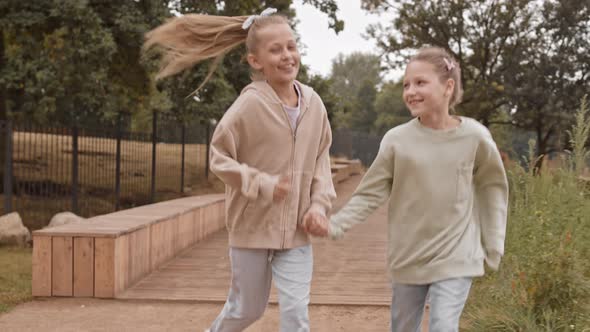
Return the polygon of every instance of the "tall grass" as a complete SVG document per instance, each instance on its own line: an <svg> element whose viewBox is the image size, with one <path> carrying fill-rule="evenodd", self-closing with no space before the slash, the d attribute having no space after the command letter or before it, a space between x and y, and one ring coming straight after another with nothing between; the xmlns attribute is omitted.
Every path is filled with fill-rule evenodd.
<svg viewBox="0 0 590 332"><path fill-rule="evenodd" d="M512 165L508 171L511 191L508 223L504 258L499 272L490 274L475 281L471 296L465 310L463 328L470 331L590 331L590 183L581 179L580 175L587 162L588 151L584 148L590 132L590 119L586 119L587 105L584 99L576 117L576 123L570 134L573 150L568 160L570 167L554 170L544 169L538 174L534 174L534 168L530 167L526 170L518 165ZM531 154L528 160L530 166L536 163Z"/></svg>

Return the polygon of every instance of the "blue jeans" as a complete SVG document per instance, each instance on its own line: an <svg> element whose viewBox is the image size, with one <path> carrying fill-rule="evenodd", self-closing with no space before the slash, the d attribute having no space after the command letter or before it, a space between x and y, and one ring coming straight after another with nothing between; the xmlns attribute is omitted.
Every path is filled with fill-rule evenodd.
<svg viewBox="0 0 590 332"><path fill-rule="evenodd" d="M429 332L454 332L458 331L459 325L459 320L469 293L472 281L472 278L454 278L452 279L444 280L425 285L393 284L393 294L391 310L391 332L417 332L421 331L421 323L427 296L429 299L430 306L429 317Z"/></svg>

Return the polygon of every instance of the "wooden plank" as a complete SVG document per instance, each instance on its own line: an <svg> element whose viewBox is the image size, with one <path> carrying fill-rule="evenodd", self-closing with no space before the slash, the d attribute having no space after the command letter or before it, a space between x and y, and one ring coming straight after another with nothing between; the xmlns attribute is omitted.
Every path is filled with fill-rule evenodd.
<svg viewBox="0 0 590 332"><path fill-rule="evenodd" d="M150 240L151 244L150 251L150 260L151 264L150 269L154 271L161 262L162 262L163 258L163 250L162 248L164 240L164 234L163 234L165 230L162 222L155 223L150 226L150 232L151 236Z"/></svg>
<svg viewBox="0 0 590 332"><path fill-rule="evenodd" d="M170 220L162 221L151 226L151 246L150 250L151 254L151 269L154 270L173 256L176 244L174 243L175 235L176 219L172 219Z"/></svg>
<svg viewBox="0 0 590 332"><path fill-rule="evenodd" d="M209 224L210 220L210 214L209 210L203 207L204 208L200 208L200 213L201 229L200 236L201 234L201 239L205 239L208 235Z"/></svg>
<svg viewBox="0 0 590 332"><path fill-rule="evenodd" d="M52 237L52 296L73 296L73 237Z"/></svg>
<svg viewBox="0 0 590 332"><path fill-rule="evenodd" d="M115 239L111 238L95 238L95 262L94 295L95 297L104 298L113 298L115 295Z"/></svg>
<svg viewBox="0 0 590 332"><path fill-rule="evenodd" d="M391 299L391 288L386 265L387 241L386 205L383 205L366 222L353 228L342 241L333 241L325 239L313 239L314 259L314 272L311 290L311 304L337 304L389 306ZM225 302L230 284L231 272L228 254L227 233L222 230L213 234L150 274L118 297L129 299L175 300ZM342 182L338 189L338 198L335 204L336 209L345 203L360 180L359 175L350 180ZM277 301L276 290L272 290L270 299L273 303ZM206 215L214 221L216 217L203 211L201 215Z"/></svg>
<svg viewBox="0 0 590 332"><path fill-rule="evenodd" d="M129 234L129 278L127 287L131 285L150 272L150 235L149 228L144 228L146 229L139 230L133 233Z"/></svg>
<svg viewBox="0 0 590 332"><path fill-rule="evenodd" d="M200 242L204 237L204 221L203 208L198 208L194 210L195 226L195 242Z"/></svg>
<svg viewBox="0 0 590 332"><path fill-rule="evenodd" d="M51 279L52 275L52 237L46 236L33 236L32 274L32 296L52 296L52 283Z"/></svg>
<svg viewBox="0 0 590 332"><path fill-rule="evenodd" d="M90 237L78 237L74 239L74 255L73 296L78 297L90 297L94 296L94 238Z"/></svg>
<svg viewBox="0 0 590 332"><path fill-rule="evenodd" d="M196 208L197 207L205 207L217 202L223 201L224 197L222 194L214 194L188 197L162 202L94 217L88 220L92 222L69 224L34 231L33 235L53 236L86 237L115 237L132 232L158 222L173 218Z"/></svg>
<svg viewBox="0 0 590 332"><path fill-rule="evenodd" d="M125 236L118 237L115 241L115 271L114 275L115 279L114 290L114 296L125 290L129 284L130 278L130 268L131 266L130 261L131 259L129 241L129 235L123 235Z"/></svg>
<svg viewBox="0 0 590 332"><path fill-rule="evenodd" d="M181 246L180 237L180 214L169 219L167 223L168 227L170 227L170 235L168 251L168 255L164 261L167 261L175 256L179 252L184 248Z"/></svg>
<svg viewBox="0 0 590 332"><path fill-rule="evenodd" d="M217 226L217 210L214 205L211 205L204 208L202 208L202 216L201 214L204 229L203 230L203 235L205 239L207 237L211 234L216 230Z"/></svg>
<svg viewBox="0 0 590 332"><path fill-rule="evenodd" d="M188 211L182 214L179 218L179 227L178 232L180 249L182 250L186 248L195 243L195 235L194 229L195 225L193 221L193 211Z"/></svg>

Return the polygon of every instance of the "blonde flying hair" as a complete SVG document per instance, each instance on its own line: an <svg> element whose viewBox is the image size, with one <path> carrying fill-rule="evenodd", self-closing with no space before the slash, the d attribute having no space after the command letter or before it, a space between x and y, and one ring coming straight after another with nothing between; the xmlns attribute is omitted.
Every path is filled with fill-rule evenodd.
<svg viewBox="0 0 590 332"><path fill-rule="evenodd" d="M257 31L262 28L274 24L288 24L286 17L280 15L256 16L249 28L244 29L242 25L251 16L220 16L196 14L189 14L178 17L172 18L165 23L148 32L143 47L144 53L154 48L162 54L160 68L155 79L159 80L178 73L208 59L214 59L207 77L195 91L199 90L209 80L223 56L227 53L243 43L245 43L248 52L254 53L258 44Z"/></svg>
<svg viewBox="0 0 590 332"><path fill-rule="evenodd" d="M444 83L449 79L454 80L454 86L453 93L449 101L449 108L454 109L455 106L461 102L463 94L463 91L461 79L461 69L459 64L449 52L442 48L438 47L425 47L418 50L418 52L410 58L410 62L415 61L421 61L432 64L435 68L435 70L439 77L440 81Z"/></svg>

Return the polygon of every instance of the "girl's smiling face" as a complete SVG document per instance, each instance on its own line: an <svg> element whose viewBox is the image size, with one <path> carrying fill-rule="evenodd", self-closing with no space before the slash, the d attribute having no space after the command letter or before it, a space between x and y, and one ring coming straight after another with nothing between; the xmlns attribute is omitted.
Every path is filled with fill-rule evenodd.
<svg viewBox="0 0 590 332"><path fill-rule="evenodd" d="M258 41L254 51L248 54L248 61L252 67L262 73L264 77L269 83L282 84L292 82L296 77L298 73L300 65L300 56L295 38L292 30L288 24L272 24L261 28L256 32Z"/></svg>
<svg viewBox="0 0 590 332"><path fill-rule="evenodd" d="M443 112L448 113L449 101L453 91L454 81L450 79L442 83L434 65L427 62L415 60L409 63L406 68L403 83L403 100L413 116L418 117L422 115L434 112Z"/></svg>

